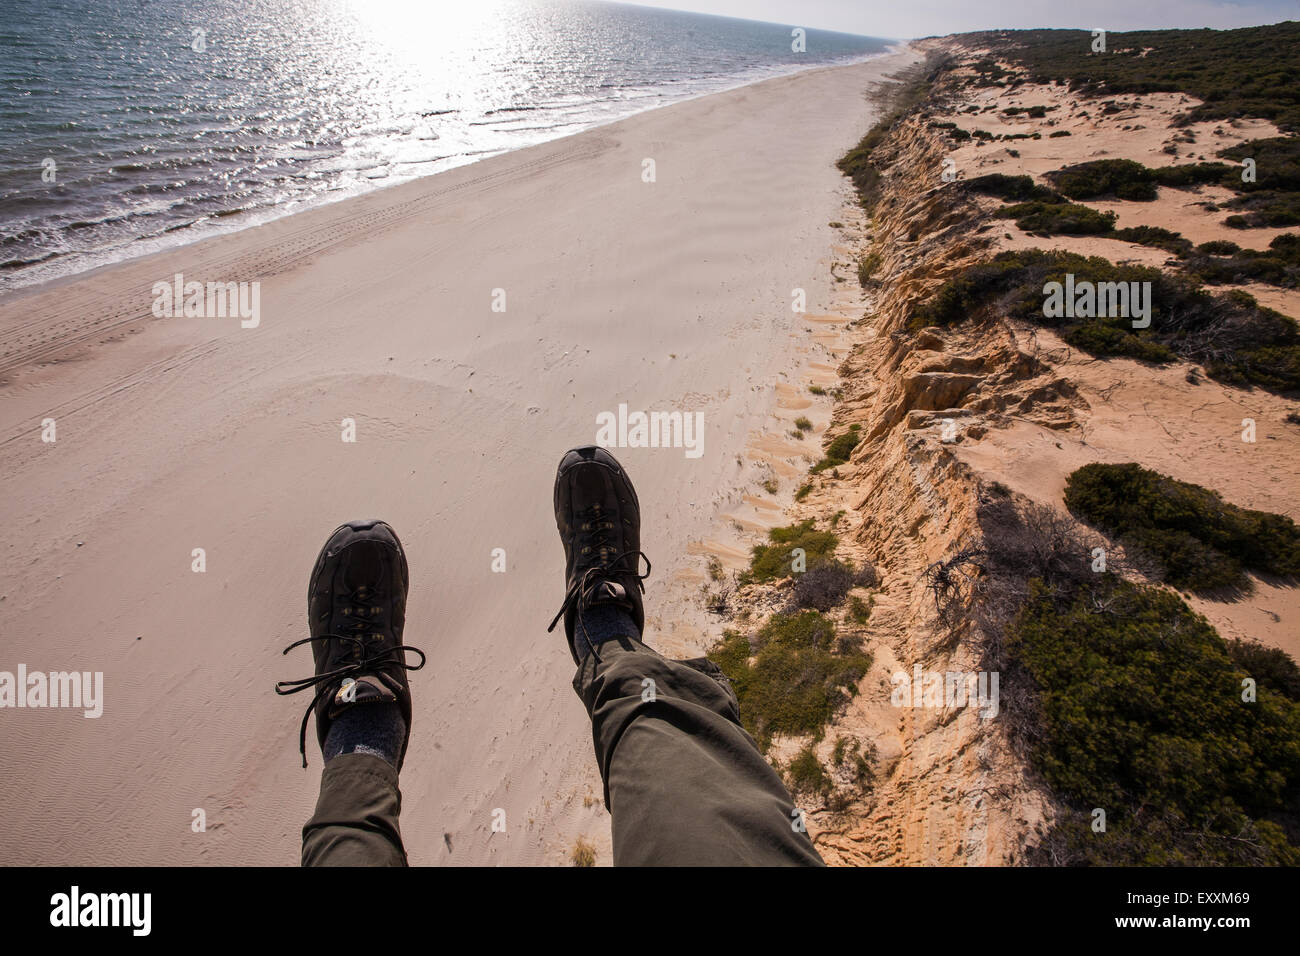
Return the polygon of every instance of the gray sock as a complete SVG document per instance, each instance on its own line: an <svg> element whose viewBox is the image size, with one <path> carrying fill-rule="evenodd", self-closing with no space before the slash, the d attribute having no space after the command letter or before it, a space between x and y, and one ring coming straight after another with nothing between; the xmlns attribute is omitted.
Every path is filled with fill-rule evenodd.
<svg viewBox="0 0 1300 956"><path fill-rule="evenodd" d="M613 638L623 636L639 640L641 635L629 613L623 608L613 604L598 604L580 612L580 620L575 624L574 647L580 659L586 658L591 652L592 646Z"/></svg>
<svg viewBox="0 0 1300 956"><path fill-rule="evenodd" d="M326 763L338 756L351 753L368 753L379 757L397 768L406 732L406 727L397 702L360 704L350 707L333 720L322 748L323 756Z"/></svg>

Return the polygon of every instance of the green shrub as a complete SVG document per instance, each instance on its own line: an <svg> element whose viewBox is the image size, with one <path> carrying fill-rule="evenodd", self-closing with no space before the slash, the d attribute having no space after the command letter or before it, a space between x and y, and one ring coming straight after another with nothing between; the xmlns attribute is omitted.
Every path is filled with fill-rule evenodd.
<svg viewBox="0 0 1300 956"><path fill-rule="evenodd" d="M1235 177L1239 182L1238 170L1228 164L1216 162L1203 162L1199 163L1175 165L1167 167L1157 167L1151 170L1154 179L1160 185L1172 188L1185 189L1204 184L1231 184Z"/></svg>
<svg viewBox="0 0 1300 956"><path fill-rule="evenodd" d="M1192 243L1176 232L1160 227L1144 225L1115 230L1107 235L1112 238L1137 244L1160 248L1177 255L1183 255L1192 250Z"/></svg>
<svg viewBox="0 0 1300 956"><path fill-rule="evenodd" d="M840 707L857 694L857 684L869 669L871 658L856 647L837 639L834 622L816 611L806 610L796 614L776 614L758 631L753 644L744 635L734 631L725 632L722 640L708 654L730 679L739 701L742 724L765 752L775 734L798 735L819 734Z"/></svg>
<svg viewBox="0 0 1300 956"><path fill-rule="evenodd" d="M998 173L991 173L963 181L967 190L983 195L988 195L1007 200L1025 201L1036 200L1047 202L1064 202L1063 198L1051 190L1036 184L1030 175L1009 175Z"/></svg>
<svg viewBox="0 0 1300 956"><path fill-rule="evenodd" d="M725 629L721 639L708 653L708 658L716 664L726 675L738 675L742 674L752 653L748 639L739 631L732 629Z"/></svg>
<svg viewBox="0 0 1300 956"><path fill-rule="evenodd" d="M857 446L860 440L860 424L849 425L848 431L838 436L826 447L824 457L810 469L811 473L817 474L834 467L847 463L853 451Z"/></svg>
<svg viewBox="0 0 1300 956"><path fill-rule="evenodd" d="M1300 224L1300 194L1273 190L1263 190L1234 198L1226 204L1228 208L1245 210L1245 212L1232 215L1224 219L1224 224L1232 228L1286 227Z"/></svg>
<svg viewBox="0 0 1300 956"><path fill-rule="evenodd" d="M889 91L890 110L857 144L837 162L837 167L853 182L863 208L870 210L878 198L881 174L874 161L873 152L886 138L891 130L920 102L928 95L932 83L947 65L948 57L942 54L933 54L919 67L911 71L896 87Z"/></svg>
<svg viewBox="0 0 1300 956"><path fill-rule="evenodd" d="M1241 251L1241 247L1234 242L1223 240L1213 240L1196 246L1196 251L1205 255L1224 256L1231 256Z"/></svg>
<svg viewBox="0 0 1300 956"><path fill-rule="evenodd" d="M1090 199L1113 198L1142 201L1150 201L1157 198L1156 180L1152 171L1140 163L1126 159L1105 159L1091 161L1066 167L1046 174L1046 178L1064 195L1071 199Z"/></svg>
<svg viewBox="0 0 1300 956"><path fill-rule="evenodd" d="M791 564L794 549L802 549L805 555L806 567L810 568L822 561L832 558L838 545L838 537L834 532L816 530L814 519L807 519L799 523L770 529L768 533L769 543L753 546L750 569L740 575L740 582L744 584L765 582L788 576L792 573Z"/></svg>
<svg viewBox="0 0 1300 956"><path fill-rule="evenodd" d="M858 269L858 276L860 284L864 288L868 286L876 269L878 269L881 263L881 256L877 253L862 256L859 260Z"/></svg>
<svg viewBox="0 0 1300 956"><path fill-rule="evenodd" d="M1133 464L1093 464L1075 470L1066 481L1065 503L1074 514L1158 562L1168 582L1179 588L1204 593L1227 589L1250 590L1246 569L1290 579L1300 576L1300 529L1286 516L1244 509L1224 501L1216 492L1194 484L1179 481Z"/></svg>
<svg viewBox="0 0 1300 956"><path fill-rule="evenodd" d="M883 139L889 128L883 122L871 130L857 146L838 161L838 168L850 178L858 194L861 205L868 210L873 206L877 197L880 179L880 173L870 160L871 152ZM891 126L897 118L891 118Z"/></svg>
<svg viewBox="0 0 1300 956"><path fill-rule="evenodd" d="M1046 117L1047 107L1043 105L1038 105L1030 107L1007 107L1002 110L1003 115L1011 117L1019 115L1026 115L1031 118L1041 118Z"/></svg>
<svg viewBox="0 0 1300 956"><path fill-rule="evenodd" d="M1266 646L1256 641L1233 639L1227 642L1229 654L1238 668L1257 681L1259 685L1286 696L1290 700L1300 702L1300 668L1286 652L1278 648Z"/></svg>
<svg viewBox="0 0 1300 956"><path fill-rule="evenodd" d="M1300 193L1300 136L1283 136L1248 141L1219 151L1219 156L1240 162L1248 158L1253 159L1256 165L1256 180L1250 183L1244 182L1241 178L1239 166L1229 167L1230 174L1223 180L1223 184L1240 192L1251 193Z"/></svg>
<svg viewBox="0 0 1300 956"><path fill-rule="evenodd" d="M1033 760L1051 786L1074 811L1059 821L1056 837L1086 862L1097 864L1166 865L1300 862L1300 855L1273 818L1285 820L1300 794L1300 705L1261 684L1256 703L1241 700L1243 673L1214 629L1172 593L1105 575L1087 592L1062 597L1038 582L1010 630L1008 653L1025 668L1037 687L1043 734L1033 749ZM1092 808L1106 810L1106 833L1088 832Z"/></svg>
<svg viewBox="0 0 1300 956"><path fill-rule="evenodd" d="M985 57L972 64L973 68L976 73L975 86L982 87L1005 85L1006 79L1012 74L991 57Z"/></svg>
<svg viewBox="0 0 1300 956"><path fill-rule="evenodd" d="M825 798L833 789L833 781L814 753L814 745L810 743L801 749L790 762L786 769L786 778L793 795L815 795Z"/></svg>
<svg viewBox="0 0 1300 956"><path fill-rule="evenodd" d="M937 290L930 300L915 308L908 327L916 331L929 325L947 325L986 313L996 303L1011 317L1058 329L1067 342L1096 355L1122 355L1146 361L1168 361L1175 357L1202 364L1212 377L1234 385L1256 385L1285 394L1300 390L1300 334L1293 319L1261 306L1247 294L1235 292L1213 297L1202 289L1194 278L1169 274L1155 268L1114 264L1101 257L1085 257L1070 252L1031 250L1001 252L991 260L965 268ZM1128 318L1049 318L1043 315L1045 283L1064 282L1068 273L1078 282L1151 282L1151 327L1134 331Z"/></svg>
<svg viewBox="0 0 1300 956"><path fill-rule="evenodd" d="M826 449L826 454L828 458L847 460L858 443L859 439L858 433L860 429L859 424L852 424L847 432L834 439Z"/></svg>
<svg viewBox="0 0 1300 956"><path fill-rule="evenodd" d="M1269 684L1287 677L1277 662L1245 667L1209 624L1170 590L1128 582L1117 555L1110 555L1109 572L1093 572L1092 549L1103 542L1057 510L1002 494L983 494L976 515L985 547L973 614L988 640L979 668L1001 674L999 719L1014 746L1025 751L1050 785L1061 810L1040 845L1027 856L1030 864L1181 865L1297 863L1300 840L1300 738L1297 734L1297 705ZM1261 687L1256 703L1241 701L1242 679L1253 675ZM1106 812L1106 832L1091 830L1095 807Z"/></svg>
<svg viewBox="0 0 1300 956"><path fill-rule="evenodd" d="M1257 179L1253 182L1244 182L1241 177L1241 166L1220 162L1206 162L1151 168L1127 159L1098 160L1070 166L1045 175L1064 195L1074 199L1117 198L1139 200L1157 199L1156 185L1185 189L1205 184L1217 184L1241 194L1228 202L1228 208L1243 211L1226 219L1226 224L1234 228L1275 227L1300 224L1300 137L1275 137L1245 143L1220 151L1218 155L1239 161L1249 158L1256 161ZM1045 195L1003 198L1033 198L1051 201L1052 191L1044 190Z"/></svg>
<svg viewBox="0 0 1300 956"><path fill-rule="evenodd" d="M846 770L850 779L859 792L869 792L875 783L875 763L877 755L875 746L869 744L865 752L859 742L839 735L834 744L831 757L832 765L838 769Z"/></svg>
<svg viewBox="0 0 1300 956"><path fill-rule="evenodd" d="M1267 250L1242 249L1234 243L1226 241L1207 242L1184 255L1183 267L1202 281L1211 284L1232 284L1255 281L1291 288L1300 287L1300 236L1293 234L1280 234L1271 241Z"/></svg>
<svg viewBox="0 0 1300 956"><path fill-rule="evenodd" d="M1117 217L1114 213L1096 210L1089 207L1071 203L1032 201L1003 207L992 214L998 218L1015 218L1017 227L1024 231L1048 234L1079 235L1111 234Z"/></svg>
<svg viewBox="0 0 1300 956"><path fill-rule="evenodd" d="M1121 356L1157 364L1173 361L1177 356L1170 348L1150 338L1133 335L1127 330L1102 320L1085 320L1069 328L1064 335L1067 342L1091 354Z"/></svg>

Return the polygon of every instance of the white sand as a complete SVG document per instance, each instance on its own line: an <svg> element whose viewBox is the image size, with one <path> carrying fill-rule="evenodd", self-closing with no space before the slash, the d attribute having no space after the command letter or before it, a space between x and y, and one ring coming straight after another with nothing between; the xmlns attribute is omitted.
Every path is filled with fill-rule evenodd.
<svg viewBox="0 0 1300 956"><path fill-rule="evenodd" d="M415 723L403 784L403 829L412 863L559 863L577 835L590 837L607 863L608 834L584 711L569 685L573 669L562 637L544 631L562 596L562 554L551 515L552 471L565 448L595 439L595 414L618 407L704 412L704 456L692 461L679 449L621 451L643 499L645 548L655 562L646 609L662 628L667 581L690 560L688 541L706 535L750 432L769 412L780 371L792 369L790 289L806 288L810 313L833 299L827 267L843 182L833 163L874 121L865 88L913 57L907 53L860 66L818 69L675 105L567 138L0 301L0 487L5 519L1 669L104 671L106 704L97 721L70 710L1 711L0 862L78 864L297 863L300 829L315 801L321 760L310 730L307 772L298 765L296 729L306 697L275 697L273 682L310 674L310 653L279 650L304 635L306 578L322 541L341 520L380 515L404 538L412 573L406 640L428 651L429 667L414 676ZM179 272L195 280L261 281L261 327L241 330L237 318L151 318L152 284ZM491 573L491 550L506 549L508 573ZM357 443L340 441L342 418L357 420ZM57 419L57 443L40 441L40 422ZM492 289L506 289L507 313L491 312ZM206 549L207 573L191 572L193 548ZM493 808L506 810L507 833L491 833ZM191 832L192 809L206 811L207 833ZM657 161L657 183L640 180L645 157Z"/></svg>

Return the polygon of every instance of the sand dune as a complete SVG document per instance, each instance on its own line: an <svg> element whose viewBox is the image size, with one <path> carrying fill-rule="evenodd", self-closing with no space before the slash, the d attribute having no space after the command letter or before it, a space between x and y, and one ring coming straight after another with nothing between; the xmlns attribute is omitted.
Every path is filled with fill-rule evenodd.
<svg viewBox="0 0 1300 956"><path fill-rule="evenodd" d="M618 408L703 412L704 455L694 460L676 448L621 451L643 498L646 549L657 566L647 592L651 643L665 626L674 572L682 568L748 466L741 452L778 399L776 382L800 366L790 338L809 324L790 312L791 289L807 289L809 314L834 307L827 266L843 187L833 163L874 121L867 86L914 58L907 52L861 65L817 69L678 104L581 134L0 301L0 486L8 529L3 555L4 668L104 671L106 700L99 720L66 709L5 712L0 863L296 864L299 828L314 804L321 760L310 741L307 772L295 753L302 702L273 695L273 682L310 673L308 653L282 658L279 650L305 633L305 580L319 545L340 520L376 515L393 522L407 547L413 576L406 639L429 653L429 667L414 677L415 723L404 778L403 832L415 863L557 863L580 834L608 861L608 826L566 648L544 628L562 596L562 558L549 509L553 469L564 448L595 439L595 414ZM237 318L153 318L152 285L178 273L197 281L260 282L260 325L242 329ZM508 832L491 833L493 809L506 809ZM506 549L507 572L491 571L492 549ZM41 422L55 418L57 442L41 442ZM191 832L193 809L206 811L207 832ZM341 421L355 420L356 443L341 441ZM642 182L643 159L655 159L656 182ZM192 572L193 549L205 549L206 572ZM505 289L506 312L492 312L494 289Z"/></svg>

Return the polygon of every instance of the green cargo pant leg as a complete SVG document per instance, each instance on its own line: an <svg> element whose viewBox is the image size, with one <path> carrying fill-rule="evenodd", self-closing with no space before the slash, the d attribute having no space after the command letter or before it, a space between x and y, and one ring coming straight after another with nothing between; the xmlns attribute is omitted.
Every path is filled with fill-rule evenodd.
<svg viewBox="0 0 1300 956"><path fill-rule="evenodd" d="M319 797L314 815L303 828L302 866L406 866L407 862L398 824L401 801L397 770L380 757L362 753L339 755L328 762L323 770Z"/></svg>
<svg viewBox="0 0 1300 956"><path fill-rule="evenodd" d="M784 784L761 755L752 737L741 728L737 699L730 687L687 663L669 660L632 638L618 638L601 644L580 666L573 684L591 716L596 757L605 786L605 801L612 818L614 865L710 865L733 866L822 865Z"/></svg>

